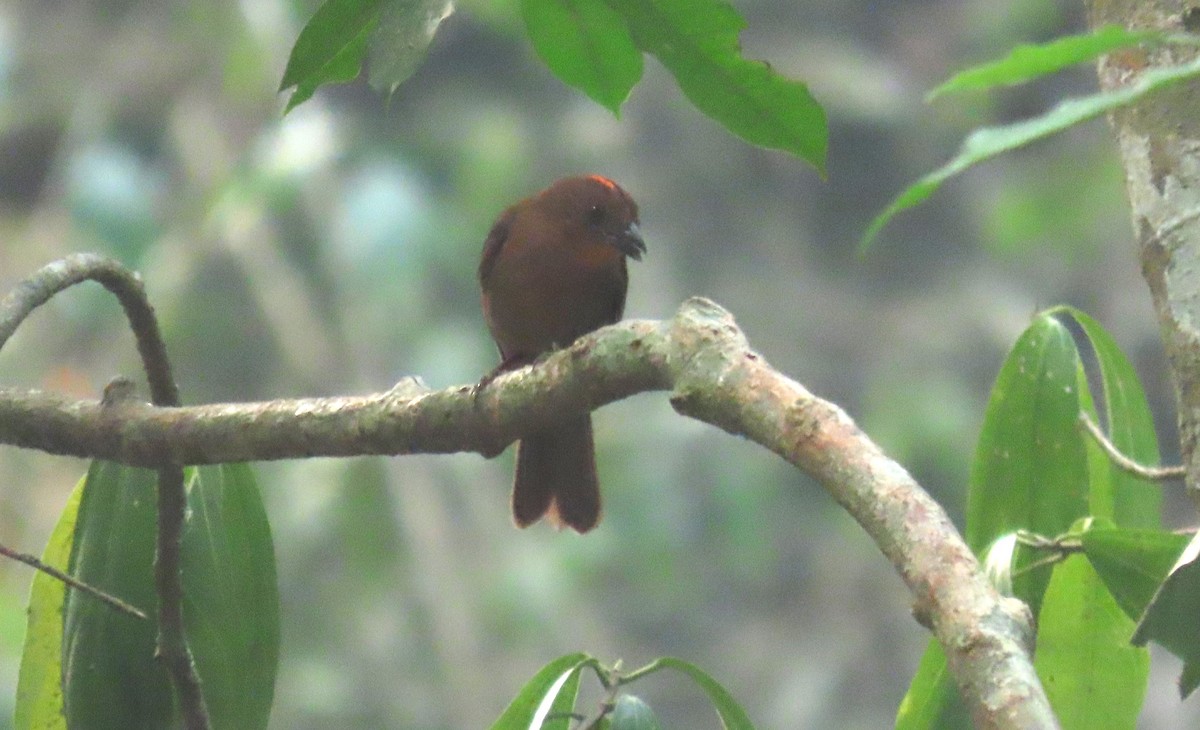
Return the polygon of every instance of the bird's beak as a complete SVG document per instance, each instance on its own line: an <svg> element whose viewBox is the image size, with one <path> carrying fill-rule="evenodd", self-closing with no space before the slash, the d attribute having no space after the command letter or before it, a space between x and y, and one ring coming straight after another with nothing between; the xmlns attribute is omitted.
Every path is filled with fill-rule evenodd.
<svg viewBox="0 0 1200 730"><path fill-rule="evenodd" d="M630 224L628 228L616 236L611 242L616 248L629 257L635 260L640 260L642 256L647 250L638 225L635 222Z"/></svg>

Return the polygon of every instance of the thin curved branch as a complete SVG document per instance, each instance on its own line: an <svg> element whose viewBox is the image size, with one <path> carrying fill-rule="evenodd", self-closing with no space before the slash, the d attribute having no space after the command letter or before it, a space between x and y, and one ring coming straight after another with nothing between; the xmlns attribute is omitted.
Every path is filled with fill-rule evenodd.
<svg viewBox="0 0 1200 730"><path fill-rule="evenodd" d="M134 403L106 411L92 402L72 402L45 394L0 390L0 442L62 454L96 456L135 465L154 466L164 462L193 464L309 457L473 451L492 456L528 429L644 391L672 389L671 403L677 411L757 442L813 476L864 527L907 584L914 598L914 611L939 639L977 728L1050 728L1058 726L1031 663L1031 618L1023 603L998 595L943 510L900 465L886 457L840 408L811 394L804 387L774 370L752 350L728 313L707 299L690 299L668 322L629 321L599 330L533 366L499 376L480 392L469 386L433 391L407 380L388 392L359 397L293 400L164 409Z"/></svg>
<svg viewBox="0 0 1200 730"><path fill-rule="evenodd" d="M70 255L47 265L17 285L0 303L0 348L4 345L29 314L62 290L86 281L95 281L114 294L125 312L135 339L154 405L165 407L180 406L180 397L153 308L150 304L140 277L116 261L94 254L81 253ZM158 466L155 582L158 601L158 628L157 649L177 690L186 727L190 730L207 730L209 722L199 680L186 643L183 625L182 597L181 544L186 505L183 468L181 462L160 462ZM111 411L113 405L107 392L104 407Z"/></svg>

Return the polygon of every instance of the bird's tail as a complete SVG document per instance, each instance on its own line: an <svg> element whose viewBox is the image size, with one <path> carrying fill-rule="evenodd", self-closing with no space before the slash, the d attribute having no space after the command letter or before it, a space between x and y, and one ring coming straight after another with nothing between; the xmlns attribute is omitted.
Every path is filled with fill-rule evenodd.
<svg viewBox="0 0 1200 730"><path fill-rule="evenodd" d="M581 533L587 532L598 523L600 515L600 494L594 454L593 434L590 415L584 415L525 436L518 445L512 501L513 518L518 527L525 527L545 516L558 528L564 524Z"/></svg>

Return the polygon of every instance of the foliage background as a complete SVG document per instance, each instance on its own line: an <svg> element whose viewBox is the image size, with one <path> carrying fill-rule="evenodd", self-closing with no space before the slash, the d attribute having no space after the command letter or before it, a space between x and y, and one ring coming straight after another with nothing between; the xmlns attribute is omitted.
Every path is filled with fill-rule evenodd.
<svg viewBox="0 0 1200 730"><path fill-rule="evenodd" d="M923 93L961 66L1084 26L1079 3L928 0L904 3L740 0L746 53L808 83L831 117L831 150L827 183L792 158L746 146L694 111L653 60L618 120L550 76L525 40L514 0L466 0L442 28L423 67L386 103L360 82L324 91L284 119L276 89L291 44L317 1L4 0L0 5L0 284L5 288L47 260L74 250L102 251L141 269L161 317L188 403L376 391L414 373L435 387L474 381L496 361L478 310L474 271L483 237L500 208L562 175L595 171L617 178L639 201L651 255L633 267L628 316L666 318L687 295L709 295L734 312L753 343L773 364L844 407L957 516L986 394L1004 353L1036 309L1062 301L1084 308L1110 329L1138 366L1158 415L1166 460L1174 458L1172 402L1148 297L1137 271L1121 177L1105 126L1097 122L971 172L889 227L866 260L853 253L867 222L902 186L948 159L969 127L1035 113L1062 95L1095 87L1091 69L1003 94L921 104ZM664 653L695 660L729 688L761 727L887 727L927 636L910 617L904 586L857 528L813 483L760 449L674 415L662 396L641 396L604 409L595 417L606 512L603 527L585 539L540 527L517 533L506 516L512 454L490 462L471 456L292 462L259 466L278 547L285 631L274 727L483 728L541 663L578 648L634 666ZM0 355L2 382L94 397L111 376L138 371L119 308L97 289L73 292L35 316ZM7 449L0 452L0 542L38 553L84 462ZM0 724L10 718L30 571L0 563ZM639 690L672 728L716 726L706 702L686 681L655 678ZM1157 653L1144 728L1195 727L1196 700L1179 707L1172 683L1178 664ZM1167 514L1174 525L1193 518L1176 490Z"/></svg>

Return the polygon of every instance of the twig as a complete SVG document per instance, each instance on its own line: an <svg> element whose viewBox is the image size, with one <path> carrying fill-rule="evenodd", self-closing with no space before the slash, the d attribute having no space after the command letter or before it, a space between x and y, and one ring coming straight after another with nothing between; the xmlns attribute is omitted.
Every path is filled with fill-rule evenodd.
<svg viewBox="0 0 1200 730"><path fill-rule="evenodd" d="M1122 453L1108 438L1097 424L1085 413L1081 412L1079 416L1079 423L1087 431L1115 465L1122 470L1134 476L1147 481L1162 481L1185 478L1186 468L1182 466L1148 466L1140 464Z"/></svg>
<svg viewBox="0 0 1200 730"><path fill-rule="evenodd" d="M59 292L84 281L95 281L115 295L127 316L149 385L152 402L161 407L180 406L179 393L153 309L149 302L139 276L116 261L93 254L84 253L71 255L47 265L19 284L0 303L0 348L29 314ZM158 599L158 628L157 653L165 663L178 695L185 726L189 730L207 730L209 723L199 680L187 646L183 627L181 554L180 545L185 515L186 496L181 462L165 462L158 465L158 515L155 564L155 582ZM122 384L109 393L100 407L110 414L115 400L124 401L130 390Z"/></svg>
<svg viewBox="0 0 1200 730"><path fill-rule="evenodd" d="M128 603L112 595L76 579L52 566L45 563L33 555L13 550L0 544L0 554L9 558L25 564L56 579L73 588L88 594L104 602L117 610L142 620L148 620L144 612Z"/></svg>

